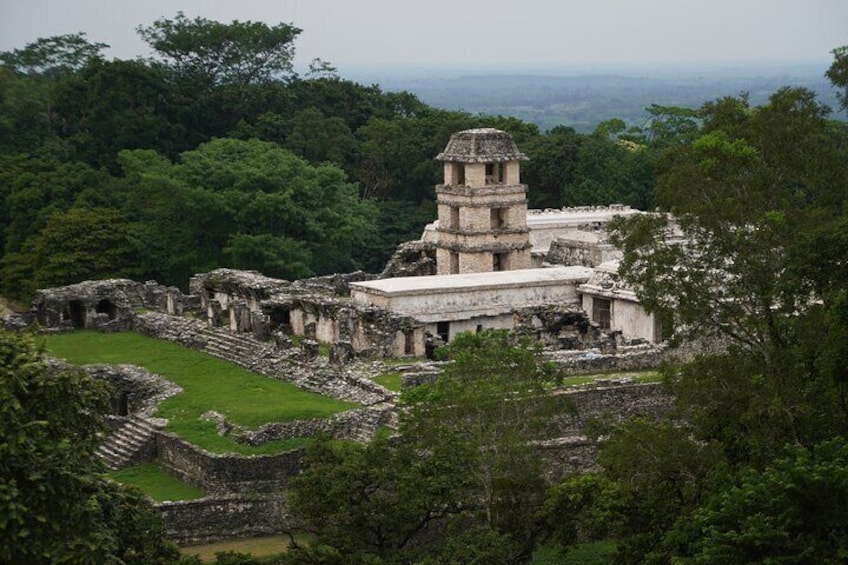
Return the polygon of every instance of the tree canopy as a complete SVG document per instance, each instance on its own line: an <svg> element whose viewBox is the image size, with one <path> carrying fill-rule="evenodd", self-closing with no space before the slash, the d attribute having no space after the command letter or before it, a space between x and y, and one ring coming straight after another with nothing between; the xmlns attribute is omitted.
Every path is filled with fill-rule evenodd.
<svg viewBox="0 0 848 565"><path fill-rule="evenodd" d="M0 331L0 502L0 561L12 563L153 564L172 563L178 551L165 540L161 519L148 500L139 492L122 487L103 478L101 464L95 454L103 427L101 416L105 411L108 396L104 385L80 370L50 368L29 335Z"/></svg>
<svg viewBox="0 0 848 565"><path fill-rule="evenodd" d="M293 42L302 30L290 24L282 23L270 27L262 22L244 22L234 21L227 24L200 17L189 19L181 11L172 19L160 18L148 27L141 26L137 28L138 33L159 55L162 62L170 68L181 78L200 81L209 85L232 84L242 86L259 83L283 76L291 72L294 49Z"/></svg>
<svg viewBox="0 0 848 565"><path fill-rule="evenodd" d="M631 562L839 562L845 557L845 537L835 531L841 518L821 496L842 500L848 472L841 462L848 425L844 342L846 329L844 274L848 256L845 238L848 128L827 120L828 111L806 89L786 88L775 92L764 106L751 108L745 96L707 102L700 112L701 127L691 140L664 150L655 196L659 214L617 222L614 240L623 247L622 275L635 287L645 307L676 320L678 335L720 345L692 360L667 367L666 374L678 407L676 427L634 421L605 432L608 438L601 446L601 473L596 482L574 485L571 491L591 502L580 512L603 517L602 525L620 537L619 556ZM627 494L614 503L592 494L609 481L613 490Z"/></svg>
<svg viewBox="0 0 848 565"><path fill-rule="evenodd" d="M528 344L511 341L506 332L489 331L460 334L442 352L450 362L436 383L414 389L406 396L401 425L401 437L392 442L379 440L365 447L320 445L308 454L306 472L291 483L292 511L306 520L307 527L330 552L366 562L369 555L387 562L452 562L464 553L466 562L507 563L528 557L536 540L533 515L543 502L544 486L539 459L530 441L549 437L553 416L569 408L564 398L546 395L543 385L556 379L551 367L541 362Z"/></svg>
<svg viewBox="0 0 848 565"><path fill-rule="evenodd" d="M136 29L154 51L149 60L107 60L101 55L105 45L75 34L40 39L20 49L0 53L0 205L2 258L4 293L26 301L33 287L19 284L27 274L21 267L24 242L38 236L51 214L75 207L114 209L128 222L142 276L185 287L189 274L222 265L263 270L277 276L296 277L359 268L378 273L398 243L418 238L424 225L435 217L435 185L441 182L441 169L434 160L453 132L474 127L495 127L509 131L531 159L523 168L532 207L623 203L639 207L652 207L653 169L659 146L646 134L622 129L614 119L590 136L560 127L545 133L532 124L504 116L478 116L430 107L408 92L383 92L377 85L362 85L339 77L326 61L314 61L313 72L298 77L291 66L300 29L291 23L221 22L178 14ZM279 194L248 197L240 190L207 193L187 188L184 180L176 193L164 189L176 180L165 178L159 187L141 183L127 167L127 151L152 151L174 163L211 142L258 140L285 148L323 171L327 162L341 169L361 202L350 205L352 221L339 223L339 238L327 229L338 203L332 198L323 214L302 224L306 235L296 234L288 216L275 222L290 226L287 232L266 218L279 202L263 209L260 199L280 200ZM85 199L78 201L66 190L84 168L89 168ZM266 221L248 221L244 201L247 197L265 213ZM188 249L184 242L199 235L200 249ZM322 229L329 243L318 251L316 240ZM185 224L188 209L198 225ZM252 182L245 164L243 182ZM364 208L369 221L360 223ZM308 205L322 207L319 199Z"/></svg>

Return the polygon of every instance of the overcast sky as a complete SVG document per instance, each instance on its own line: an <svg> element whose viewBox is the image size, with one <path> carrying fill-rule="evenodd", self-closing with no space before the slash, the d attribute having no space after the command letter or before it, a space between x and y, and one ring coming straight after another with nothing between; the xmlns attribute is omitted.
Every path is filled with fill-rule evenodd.
<svg viewBox="0 0 848 565"><path fill-rule="evenodd" d="M129 59L150 54L146 46L137 36L135 28L182 11L189 17L199 16L220 21L263 21L270 25L285 21L304 29L296 44L299 67L318 57L330 62L342 71L392 67L509 70L596 64L695 62L783 62L829 60L829 50L848 43L848 0L313 0L0 0L0 50L16 49L38 38L84 31L90 40L111 44L108 56Z"/></svg>

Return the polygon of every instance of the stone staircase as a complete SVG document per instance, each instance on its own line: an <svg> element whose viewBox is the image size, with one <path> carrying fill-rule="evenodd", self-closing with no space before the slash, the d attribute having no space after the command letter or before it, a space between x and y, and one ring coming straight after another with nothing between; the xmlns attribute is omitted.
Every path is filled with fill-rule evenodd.
<svg viewBox="0 0 848 565"><path fill-rule="evenodd" d="M247 369L261 372L263 360L274 360L282 355L272 344L263 343L247 335L206 328L200 333L205 341L204 351L212 355L232 362Z"/></svg>
<svg viewBox="0 0 848 565"><path fill-rule="evenodd" d="M223 329L206 327L199 333L205 344L202 350L212 355L229 361L254 372L290 382L304 389L344 400L359 402L368 405L385 400L384 395L368 381L360 381L349 375L340 375L337 370L330 368L326 360L321 358L306 361L302 360L299 349L281 350L272 344L259 341L248 334L234 333Z"/></svg>
<svg viewBox="0 0 848 565"><path fill-rule="evenodd" d="M348 371L330 366L328 359L322 356L314 357L305 356L300 348L280 349L274 344L258 340L248 333L236 333L224 328L208 327L204 321L154 312L147 312L137 316L135 324L137 330L147 335L177 342L234 363L248 370L273 378L290 382L301 388L342 400L360 403L367 406L386 401L390 395L381 387Z"/></svg>
<svg viewBox="0 0 848 565"><path fill-rule="evenodd" d="M120 426L107 436L96 452L110 470L119 470L150 459L155 454L155 437L156 429L148 422L140 418L130 417L123 422Z"/></svg>

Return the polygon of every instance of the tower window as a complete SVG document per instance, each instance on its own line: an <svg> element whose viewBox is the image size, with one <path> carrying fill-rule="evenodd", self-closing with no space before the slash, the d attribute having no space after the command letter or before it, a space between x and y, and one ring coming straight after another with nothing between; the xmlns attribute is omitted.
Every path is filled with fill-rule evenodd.
<svg viewBox="0 0 848 565"><path fill-rule="evenodd" d="M450 252L450 274L459 274L459 257L458 253L454 252Z"/></svg>
<svg viewBox="0 0 848 565"><path fill-rule="evenodd" d="M449 229L459 229L460 219L459 208L451 205L450 210L450 218Z"/></svg>
<svg viewBox="0 0 848 565"><path fill-rule="evenodd" d="M487 163L485 166L485 184L503 184L505 175L503 163Z"/></svg>
<svg viewBox="0 0 848 565"><path fill-rule="evenodd" d="M506 227L507 224L508 210L507 208L493 208L490 210L491 222L490 220L491 229L498 229Z"/></svg>

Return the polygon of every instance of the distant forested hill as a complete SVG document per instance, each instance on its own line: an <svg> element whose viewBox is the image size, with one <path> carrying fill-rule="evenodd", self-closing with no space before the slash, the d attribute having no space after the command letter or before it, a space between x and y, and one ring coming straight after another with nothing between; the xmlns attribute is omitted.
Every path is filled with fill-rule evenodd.
<svg viewBox="0 0 848 565"><path fill-rule="evenodd" d="M839 108L834 89L824 75L828 62L790 66L686 67L662 67L638 69L603 69L583 72L567 71L553 72L537 71L519 74L442 73L364 72L356 78L365 83L378 82L384 90L413 92L423 103L444 109L515 117L536 124L543 132L561 124L569 126L581 133L589 133L602 121L620 117L629 125L642 126L649 116L645 109L652 104L697 108L707 100L748 93L752 104L757 105L764 103L770 94L783 86L805 87L816 92L822 102L833 108Z"/></svg>

